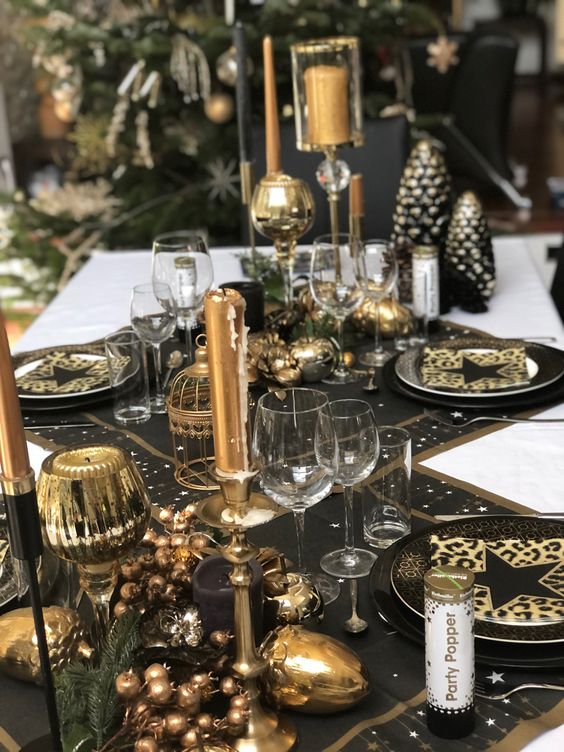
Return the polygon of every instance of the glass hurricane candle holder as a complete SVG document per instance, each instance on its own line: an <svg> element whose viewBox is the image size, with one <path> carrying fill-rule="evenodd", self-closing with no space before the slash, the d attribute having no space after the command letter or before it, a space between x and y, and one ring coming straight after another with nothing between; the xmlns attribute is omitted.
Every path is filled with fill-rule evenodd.
<svg viewBox="0 0 564 752"><path fill-rule="evenodd" d="M338 147L348 145L357 147L363 145L360 48L358 38L343 36L296 43L291 48L293 89L297 148L304 151L316 151L324 153L326 158L321 162L316 172L317 181L328 196L331 220L331 231L335 239L339 232L338 203L340 194L349 184L351 175L349 167L345 161L337 158Z"/></svg>
<svg viewBox="0 0 564 752"><path fill-rule="evenodd" d="M344 145L361 146L363 142L360 49L358 38L344 36L299 42L291 46L293 90L297 148L304 151L317 151L326 153Z"/></svg>

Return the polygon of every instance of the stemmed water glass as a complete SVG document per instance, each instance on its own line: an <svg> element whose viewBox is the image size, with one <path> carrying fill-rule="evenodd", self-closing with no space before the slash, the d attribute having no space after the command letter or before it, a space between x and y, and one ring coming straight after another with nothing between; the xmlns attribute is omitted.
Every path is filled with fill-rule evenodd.
<svg viewBox="0 0 564 752"><path fill-rule="evenodd" d="M155 394L151 401L151 413L166 413L165 398L162 386L161 371L161 356L160 345L173 334L176 324L176 305L169 285L159 282L136 285L132 291L130 310L130 316L132 327L143 342L152 346L155 374Z"/></svg>
<svg viewBox="0 0 564 752"><path fill-rule="evenodd" d="M152 278L154 283L163 282L170 286L176 303L178 317L182 320L186 338L186 350L189 365L194 359L191 331L196 325L196 315L203 303L204 296L211 288L213 281L213 267L206 243L202 236L188 231L181 231L158 235L153 242Z"/></svg>
<svg viewBox="0 0 564 752"><path fill-rule="evenodd" d="M368 240L363 242L363 251L361 255L361 266L363 278L363 288L366 296L376 304L376 315L374 319L375 339L375 345L373 350L363 354L358 358L361 364L373 367L380 367L391 357L391 353L384 350L381 340L380 317L379 303L391 293L396 282L398 270L396 255L393 244L385 240Z"/></svg>
<svg viewBox="0 0 564 752"><path fill-rule="evenodd" d="M363 278L361 259L362 244L355 238L346 234L338 234L334 243L332 235L321 236L314 240L310 272L310 287L313 298L323 310L336 319L338 324L339 362L331 377L323 380L327 384L342 384L359 380L365 374L355 374L345 366L343 357L344 347L343 340L345 319L362 304L365 294L362 288Z"/></svg>
<svg viewBox="0 0 564 752"><path fill-rule="evenodd" d="M327 395L319 391L306 388L296 388L264 394L258 401L255 420L253 442L254 459L261 472L260 480L263 490L279 504L293 512L296 526L298 549L298 570L304 575L304 527L306 510L323 499L329 494L334 480L337 457L337 445ZM307 577L316 585L326 604L338 597L340 588L336 581L325 576L307 573Z"/></svg>
<svg viewBox="0 0 564 752"><path fill-rule="evenodd" d="M320 561L323 570L332 576L347 578L355 578L367 576L376 558L374 552L354 547L353 496L353 486L368 477L376 465L379 453L379 438L374 416L369 404L361 400L347 399L330 402L330 406L338 447L338 467L335 480L344 486L345 516L345 548L325 554Z"/></svg>

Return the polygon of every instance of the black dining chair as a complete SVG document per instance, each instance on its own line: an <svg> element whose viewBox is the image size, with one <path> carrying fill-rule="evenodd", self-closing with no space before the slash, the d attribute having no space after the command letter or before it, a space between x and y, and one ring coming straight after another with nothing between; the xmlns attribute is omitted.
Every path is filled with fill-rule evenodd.
<svg viewBox="0 0 564 752"><path fill-rule="evenodd" d="M365 144L358 148L344 148L338 152L338 157L346 161L352 173L361 172L364 178L365 204L365 237L388 238L392 230L392 220L400 179L409 151L409 140L408 123L403 116L367 120L364 125ZM316 211L313 228L298 242L311 242L316 236L330 232L330 220L327 195L318 184L315 175L317 167L324 158L323 154L303 152L296 149L294 121L281 124L281 149L283 170L289 175L303 179L309 184L314 198ZM258 181L265 173L265 146L264 127L254 129L254 149L256 157L256 175ZM348 191L343 191L339 207L340 227L342 231L348 231ZM257 233L257 244L271 244L268 240Z"/></svg>

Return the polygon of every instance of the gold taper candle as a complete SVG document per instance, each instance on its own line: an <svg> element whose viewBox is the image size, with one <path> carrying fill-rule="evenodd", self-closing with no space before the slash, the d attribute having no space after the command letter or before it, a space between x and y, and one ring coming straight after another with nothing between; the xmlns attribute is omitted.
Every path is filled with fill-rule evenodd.
<svg viewBox="0 0 564 752"><path fill-rule="evenodd" d="M12 480L28 477L31 470L17 390L4 318L0 311L0 457L1 473L4 478Z"/></svg>
<svg viewBox="0 0 564 752"><path fill-rule="evenodd" d="M364 232L363 229L365 209L364 208L364 201L363 178L362 173L352 174L349 189L349 233L358 240L362 240Z"/></svg>
<svg viewBox="0 0 564 752"><path fill-rule="evenodd" d="M244 323L245 300L236 290L226 288L208 292L205 297L205 314L212 409L213 430L216 468L221 473L232 473L248 472L250 468L248 406L248 383L246 362L248 329Z"/></svg>
<svg viewBox="0 0 564 752"><path fill-rule="evenodd" d="M264 91L265 109L266 164L267 173L281 172L280 137L274 59L272 41L271 36L266 36L263 40Z"/></svg>
<svg viewBox="0 0 564 752"><path fill-rule="evenodd" d="M308 137L311 144L322 146L332 146L347 143L350 139L348 73L347 68L331 65L315 65L306 69L304 75L306 101L308 110L307 120L308 126Z"/></svg>

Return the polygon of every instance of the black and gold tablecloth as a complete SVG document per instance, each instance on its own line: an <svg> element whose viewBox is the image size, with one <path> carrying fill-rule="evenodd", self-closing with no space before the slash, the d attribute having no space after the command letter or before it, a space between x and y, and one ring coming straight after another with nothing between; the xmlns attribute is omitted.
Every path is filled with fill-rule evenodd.
<svg viewBox="0 0 564 752"><path fill-rule="evenodd" d="M344 582L340 598L326 608L326 617L319 630L337 638L358 652L370 670L372 690L369 696L353 710L330 716L293 715L300 737L298 749L307 752L375 752L493 750L500 752L516 752L537 735L564 722L564 694L533 689L501 701L476 700L476 727L474 733L461 741L441 740L429 733L425 720L425 686L423 649L395 632L378 617L372 604L366 579L359 581L359 610L371 625L365 633L356 636L348 635L341 626L350 613L349 585ZM377 394L366 394L361 382L343 387L316 386L336 398L366 399L372 406L378 423L406 426L412 435L413 461L412 488L413 530L435 523L434 514L481 514L526 512L528 508L420 465L421 461L477 436L504 428L506 424L478 424L463 428L442 425L423 415L420 406L391 392L382 383ZM171 503L181 505L195 499L195 493L176 484L173 475L172 446L166 416L155 416L134 431L115 426L109 404L90 413L72 414L73 419L86 416L95 423L95 427L45 429L29 435L30 440L52 449L74 443L117 443L130 451L144 476L155 507ZM16 752L20 745L46 731L47 723L40 689L4 677L0 678L0 751ZM306 516L306 548L309 565L317 565L322 554L342 545L344 537L344 508L341 496L334 496L309 509ZM252 532L251 537L257 544L277 546L291 558L295 556L295 538L292 515L288 514ZM499 689L510 677L510 672L494 665L482 670ZM359 502L356 524L357 544L363 545Z"/></svg>

